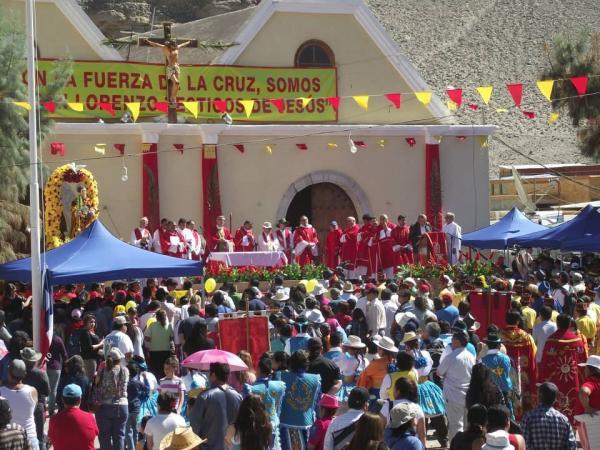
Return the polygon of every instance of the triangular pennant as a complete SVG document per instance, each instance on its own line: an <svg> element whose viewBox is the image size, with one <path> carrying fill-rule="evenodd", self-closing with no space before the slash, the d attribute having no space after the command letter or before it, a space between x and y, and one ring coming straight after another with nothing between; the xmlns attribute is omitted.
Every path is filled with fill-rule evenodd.
<svg viewBox="0 0 600 450"><path fill-rule="evenodd" d="M255 102L255 100L238 100L239 102L243 107L247 118L250 118L252 114Z"/></svg>
<svg viewBox="0 0 600 450"><path fill-rule="evenodd" d="M523 84L521 83L514 83L512 84L507 84L506 87L510 94L513 100L516 107L518 108L521 106L523 91Z"/></svg>
<svg viewBox="0 0 600 450"><path fill-rule="evenodd" d="M447 103L447 108L451 111L455 111L458 109L458 105L453 101L452 100L448 100Z"/></svg>
<svg viewBox="0 0 600 450"><path fill-rule="evenodd" d="M410 147L413 147L416 143L416 142L415 138L411 137L408 137L405 139L407 143Z"/></svg>
<svg viewBox="0 0 600 450"><path fill-rule="evenodd" d="M140 110L140 106L141 106L139 102L128 102L127 101L126 106L130 113L132 118L133 122L136 122L139 116Z"/></svg>
<svg viewBox="0 0 600 450"><path fill-rule="evenodd" d="M197 119L199 110L199 105L197 101L184 101L183 104L186 110L196 119Z"/></svg>
<svg viewBox="0 0 600 450"><path fill-rule="evenodd" d="M481 147L483 148L487 148L489 145L488 140L488 136L479 136L479 142Z"/></svg>
<svg viewBox="0 0 600 450"><path fill-rule="evenodd" d="M364 148L368 147L366 143L363 141L353 140L354 143L357 147Z"/></svg>
<svg viewBox="0 0 600 450"><path fill-rule="evenodd" d="M94 150L96 153L104 155L106 151L106 144L104 143L98 143L94 145Z"/></svg>
<svg viewBox="0 0 600 450"><path fill-rule="evenodd" d="M455 103L457 108L461 108L460 107L462 103L462 98L463 90L459 88L455 88L451 89L447 89L447 94L451 101Z"/></svg>
<svg viewBox="0 0 600 450"><path fill-rule="evenodd" d="M100 102L99 106L101 107L99 108L107 112L113 116L113 118L116 114L116 112L113 107L111 103L104 102Z"/></svg>
<svg viewBox="0 0 600 450"><path fill-rule="evenodd" d="M551 97L554 83L554 80L541 80L536 82L537 86L539 90L545 98L549 101L551 101Z"/></svg>
<svg viewBox="0 0 600 450"><path fill-rule="evenodd" d="M215 99L213 102L214 109L219 113L224 113L226 110L227 105L226 101L219 99Z"/></svg>
<svg viewBox="0 0 600 450"><path fill-rule="evenodd" d="M20 107L29 111L32 109L30 104L27 102L15 102L17 101L13 102L14 105Z"/></svg>
<svg viewBox="0 0 600 450"><path fill-rule="evenodd" d="M284 104L284 99L282 98L278 98L280 99L271 99L269 100L271 104L273 104L277 109L279 113L283 113L285 109Z"/></svg>
<svg viewBox="0 0 600 450"><path fill-rule="evenodd" d="M443 137L442 135L436 135L438 136L434 136L434 138L437 142L439 145L442 141Z"/></svg>
<svg viewBox="0 0 600 450"><path fill-rule="evenodd" d="M432 96L432 92L424 91L419 91L421 92L416 92L414 93L418 101L422 103L422 104L426 106L430 103Z"/></svg>
<svg viewBox="0 0 600 450"><path fill-rule="evenodd" d="M233 145L239 152L243 154L245 152L245 148L243 144L233 144Z"/></svg>
<svg viewBox="0 0 600 450"><path fill-rule="evenodd" d="M270 145L266 145L265 148L266 152L270 155L272 155L273 151L272 146Z"/></svg>
<svg viewBox="0 0 600 450"><path fill-rule="evenodd" d="M571 77L570 79L576 90L578 95L581 96L585 95L587 89L588 77L586 76L579 76L575 77Z"/></svg>
<svg viewBox="0 0 600 450"><path fill-rule="evenodd" d="M337 112L339 109L340 98L338 97L328 97L327 99L328 103L332 106L335 111Z"/></svg>
<svg viewBox="0 0 600 450"><path fill-rule="evenodd" d="M369 96L362 95L364 96L353 96L354 101L363 109L366 111L367 109L368 111Z"/></svg>
<svg viewBox="0 0 600 450"><path fill-rule="evenodd" d="M481 97L485 105L488 105L492 95L493 91L493 86L481 86L476 88L477 91Z"/></svg>
<svg viewBox="0 0 600 450"><path fill-rule="evenodd" d="M531 111L522 111L524 115L530 119L534 119L536 115L535 116L535 112Z"/></svg>
<svg viewBox="0 0 600 450"><path fill-rule="evenodd" d="M549 117L548 119L548 123L551 124L557 121L559 117L559 113L557 112L552 112Z"/></svg>
<svg viewBox="0 0 600 450"><path fill-rule="evenodd" d="M119 151L120 155L123 156L125 151L125 144L113 144L114 148Z"/></svg>
<svg viewBox="0 0 600 450"><path fill-rule="evenodd" d="M301 102L303 108L307 108L305 107L313 100L312 98L302 97L300 98Z"/></svg>
<svg viewBox="0 0 600 450"><path fill-rule="evenodd" d="M53 101L49 101L45 102L41 102L42 106L50 113L54 113L56 109L56 103Z"/></svg>
<svg viewBox="0 0 600 450"><path fill-rule="evenodd" d="M307 144L302 143L298 143L297 145L296 143L296 147L300 150L307 150L308 148Z"/></svg>
<svg viewBox="0 0 600 450"><path fill-rule="evenodd" d="M387 93L389 94L385 94L385 97L394 105L397 110L401 107L401 94L399 93Z"/></svg>
<svg viewBox="0 0 600 450"><path fill-rule="evenodd" d="M163 113L168 113L169 106L168 102L155 102L155 109L158 111L165 112Z"/></svg>
<svg viewBox="0 0 600 450"><path fill-rule="evenodd" d="M75 111L79 112L83 112L84 108L84 107L83 103L75 102L68 102L67 104L69 108Z"/></svg>
<svg viewBox="0 0 600 450"><path fill-rule="evenodd" d="M65 144L61 142L53 142L51 143L50 144L50 150L52 155L58 155L62 157L65 153Z"/></svg>
<svg viewBox="0 0 600 450"><path fill-rule="evenodd" d="M505 108L497 108L494 110L498 113L505 113L509 111Z"/></svg>
<svg viewBox="0 0 600 450"><path fill-rule="evenodd" d="M334 149L338 147L338 144L334 143L328 143L327 145L329 149Z"/></svg>
<svg viewBox="0 0 600 450"><path fill-rule="evenodd" d="M184 144L182 144L178 143L180 144L173 144L173 146L182 156L184 152Z"/></svg>

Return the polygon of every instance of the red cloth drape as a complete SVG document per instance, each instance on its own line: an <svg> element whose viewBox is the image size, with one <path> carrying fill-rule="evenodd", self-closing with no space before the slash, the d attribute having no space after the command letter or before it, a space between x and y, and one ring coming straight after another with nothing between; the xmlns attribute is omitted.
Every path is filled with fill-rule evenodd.
<svg viewBox="0 0 600 450"><path fill-rule="evenodd" d="M270 345L268 325L268 317L260 317L225 319L221 319L218 324L221 349L236 354L241 350L246 350L251 354L253 362L256 367L261 355L270 350ZM250 326L250 332L249 337L247 334L248 321Z"/></svg>
<svg viewBox="0 0 600 450"><path fill-rule="evenodd" d="M426 194L426 214L435 231L436 230L441 230L443 225L442 216L442 202L441 179L439 144L426 144L426 162L425 166Z"/></svg>
<svg viewBox="0 0 600 450"><path fill-rule="evenodd" d="M143 144L142 169L142 215L148 218L149 222L148 228L151 230L156 229L160 224L159 191L158 163L157 150L157 143Z"/></svg>
<svg viewBox="0 0 600 450"><path fill-rule="evenodd" d="M511 302L511 292L483 292L471 291L468 297L472 314L480 324L480 328L476 333L482 340L487 334L487 327L491 324L495 324L501 329L506 326L506 314L510 308Z"/></svg>
<svg viewBox="0 0 600 450"><path fill-rule="evenodd" d="M212 230L218 216L222 214L221 209L218 169L217 149L215 144L204 144L202 154L202 170L203 218L203 226L204 230Z"/></svg>

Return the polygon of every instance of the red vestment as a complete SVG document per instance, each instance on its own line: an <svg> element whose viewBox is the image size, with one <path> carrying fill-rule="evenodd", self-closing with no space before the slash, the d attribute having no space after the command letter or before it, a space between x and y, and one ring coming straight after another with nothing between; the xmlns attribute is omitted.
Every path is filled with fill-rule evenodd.
<svg viewBox="0 0 600 450"><path fill-rule="evenodd" d="M387 227L381 224L375 229L370 246L375 249L375 264L372 270L376 273L381 270L384 270L395 266L396 257L394 253L393 247L395 244L392 234L396 224L387 224Z"/></svg>
<svg viewBox="0 0 600 450"><path fill-rule="evenodd" d="M342 230L338 228L328 232L326 239L326 244L325 248L326 256L326 265L331 269L336 269L340 262L340 248L341 244L340 239L342 235Z"/></svg>
<svg viewBox="0 0 600 450"><path fill-rule="evenodd" d="M294 248L294 255L298 264L302 266L312 263L316 257L316 245L318 245L319 240L316 232L312 226L303 227L299 226L294 232L293 240ZM309 245L310 243L315 244L315 246Z"/></svg>
<svg viewBox="0 0 600 450"><path fill-rule="evenodd" d="M542 359L539 370L539 382L550 381L557 385L559 391L556 406L559 411L568 417L573 424L574 410L577 404L580 385L579 369L578 364L583 363L587 360L587 352L585 344L579 332L574 332L570 330L558 330L549 337L545 344Z"/></svg>
<svg viewBox="0 0 600 450"><path fill-rule="evenodd" d="M250 252L255 250L255 240L253 234L252 229L247 229L242 226L236 232L234 239L235 251L238 252Z"/></svg>
<svg viewBox="0 0 600 450"><path fill-rule="evenodd" d="M512 396L513 406L516 418L520 420L525 412L533 408L536 395L536 365L533 339L531 335L516 326L508 326L501 331L501 338L511 362L511 378L513 382L513 391L520 395Z"/></svg>
<svg viewBox="0 0 600 450"><path fill-rule="evenodd" d="M341 243L340 258L342 263L346 263L346 268L349 270L353 270L355 267L358 249L357 238L358 233L361 228L356 224L351 227L345 229L340 239Z"/></svg>
<svg viewBox="0 0 600 450"><path fill-rule="evenodd" d="M411 242L409 236L410 227L407 225L399 226L398 224L392 231L392 236L394 240L396 246L401 246L395 253L396 257L396 264L397 266L410 264L414 264L414 256ZM411 245L410 249L405 247L410 244Z"/></svg>
<svg viewBox="0 0 600 450"><path fill-rule="evenodd" d="M214 227L209 236L209 242L207 246L207 251L211 252L214 251L227 251L229 250L220 249L218 248L220 240L233 241L233 238L229 229L225 227L219 229L216 227Z"/></svg>
<svg viewBox="0 0 600 450"><path fill-rule="evenodd" d="M364 224L359 230L357 239L358 243L356 263L356 267L367 267L367 273L371 273L371 267L369 249L368 242L371 237L373 232L373 228L371 224Z"/></svg>
<svg viewBox="0 0 600 450"><path fill-rule="evenodd" d="M179 231L175 230L161 230L160 234L160 238L162 254L175 257L183 257L184 253L185 245L185 240L183 236ZM172 240L171 238L175 237L178 239ZM177 244L173 244L174 241Z"/></svg>

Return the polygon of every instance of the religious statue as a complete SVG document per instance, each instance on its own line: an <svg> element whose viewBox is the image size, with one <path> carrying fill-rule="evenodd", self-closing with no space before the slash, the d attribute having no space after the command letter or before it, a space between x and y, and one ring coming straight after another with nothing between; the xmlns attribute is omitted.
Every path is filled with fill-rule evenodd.
<svg viewBox="0 0 600 450"><path fill-rule="evenodd" d="M95 210L92 206L91 198L88 197L86 187L83 185L78 187L76 196L71 205L71 223L69 237L73 238L89 225L95 218Z"/></svg>

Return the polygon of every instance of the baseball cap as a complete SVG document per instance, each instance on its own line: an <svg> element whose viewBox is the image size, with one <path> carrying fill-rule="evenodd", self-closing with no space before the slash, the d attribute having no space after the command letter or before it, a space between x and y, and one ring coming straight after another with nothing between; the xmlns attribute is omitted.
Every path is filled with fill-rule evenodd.
<svg viewBox="0 0 600 450"><path fill-rule="evenodd" d="M369 400L369 392L365 388L361 387L355 387L350 393L348 399L348 407L352 409L362 409Z"/></svg>
<svg viewBox="0 0 600 450"><path fill-rule="evenodd" d="M390 422L389 424L390 428L397 428L405 424L411 420L417 417L417 406L412 403L400 403L395 405L390 412Z"/></svg>
<svg viewBox="0 0 600 450"><path fill-rule="evenodd" d="M82 396L82 390L79 385L72 383L65 386L62 393L63 397L74 398L81 398Z"/></svg>

